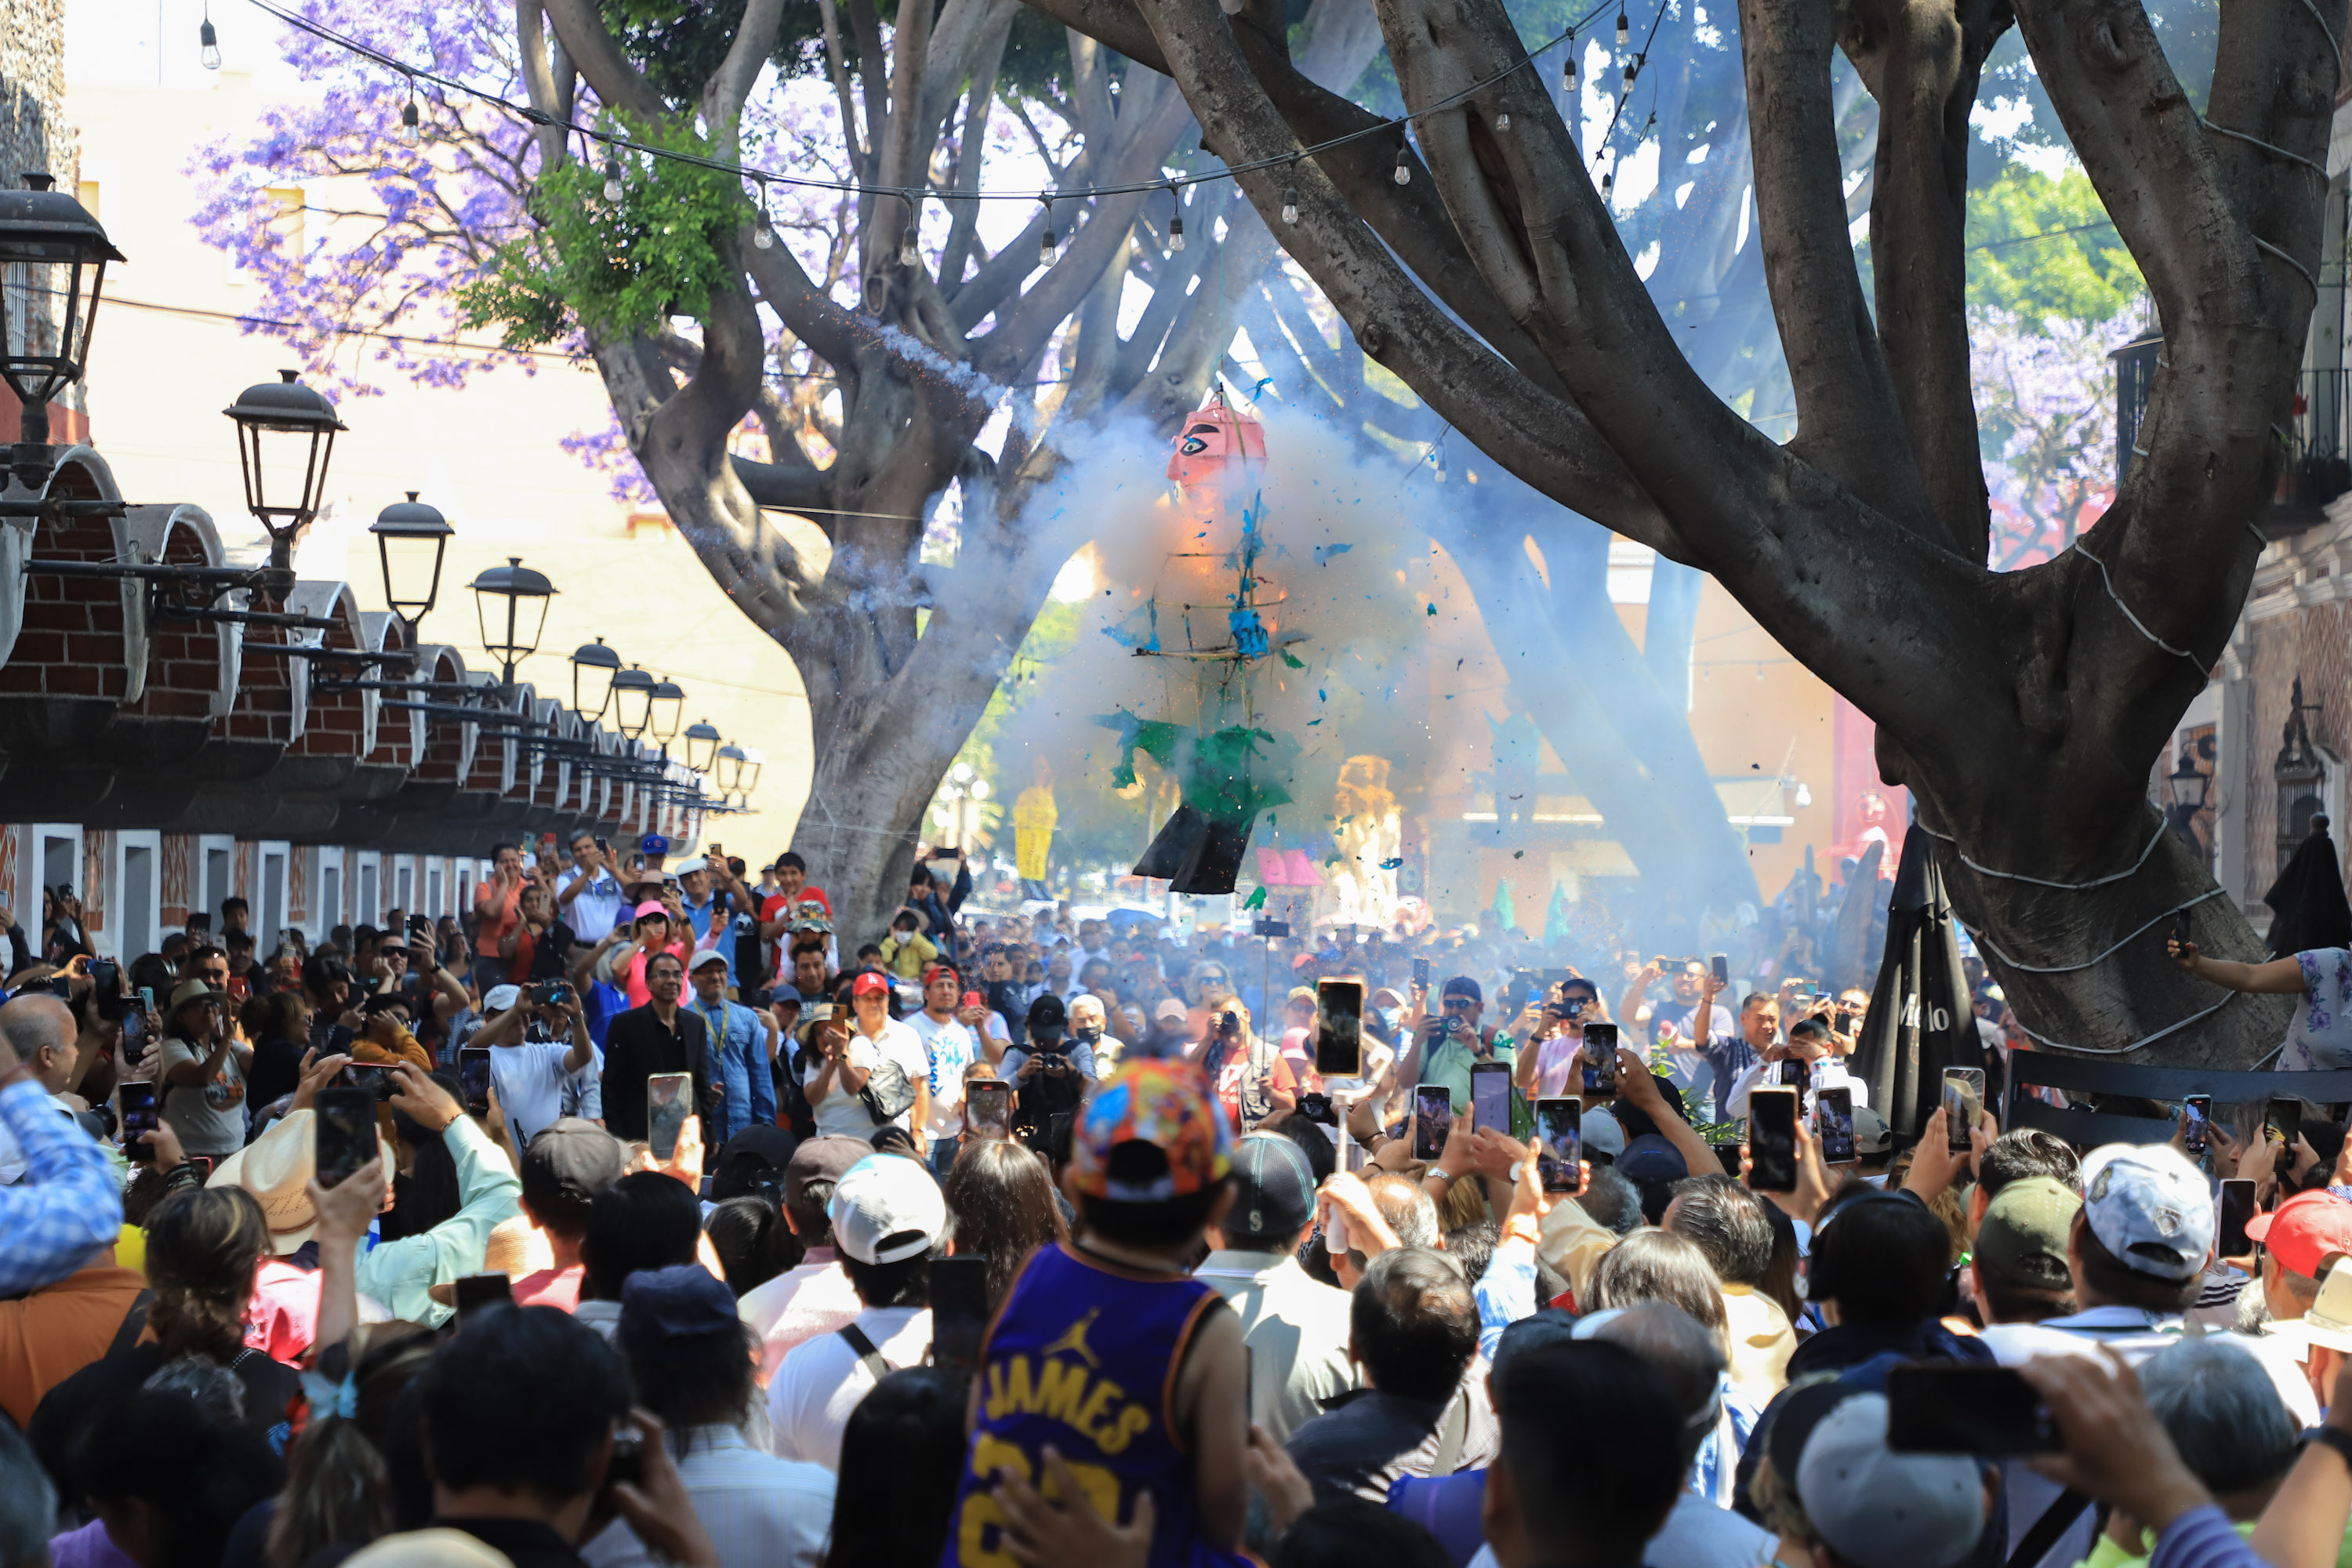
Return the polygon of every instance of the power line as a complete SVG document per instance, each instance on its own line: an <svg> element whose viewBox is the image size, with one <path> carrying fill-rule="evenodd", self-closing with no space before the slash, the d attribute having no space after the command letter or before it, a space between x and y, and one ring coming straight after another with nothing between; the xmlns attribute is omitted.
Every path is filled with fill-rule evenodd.
<svg viewBox="0 0 2352 1568"><path fill-rule="evenodd" d="M863 195L894 195L908 201L1003 200L1041 203L1179 189L1289 164L1367 138L1395 134L1402 141L1412 121L1454 107L1528 66L1562 42L1573 39L1588 24L1619 0L1601 0L1564 31L1502 69L1423 109L1287 153L1201 174L1166 174L1150 180L1079 188L992 192L943 190L931 185L898 186L791 175L646 143L624 134L578 124L430 69L411 65L266 0L247 0L254 7L297 29L401 75L412 83L424 81L474 99L533 125L564 131L607 147L734 175L758 183ZM1654 40L1667 1L1660 0L1649 36Z"/></svg>

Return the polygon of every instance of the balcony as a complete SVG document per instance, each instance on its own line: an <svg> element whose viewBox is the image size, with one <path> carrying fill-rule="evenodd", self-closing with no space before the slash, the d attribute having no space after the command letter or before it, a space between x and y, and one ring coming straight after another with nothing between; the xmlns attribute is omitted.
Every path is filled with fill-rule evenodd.
<svg viewBox="0 0 2352 1568"><path fill-rule="evenodd" d="M2291 419L2286 427L2286 450L2269 514L2260 521L2263 532L2273 538L2301 531L2321 521L2327 504L2352 489L2352 368L2337 367L2329 369L2305 369L2299 374Z"/></svg>

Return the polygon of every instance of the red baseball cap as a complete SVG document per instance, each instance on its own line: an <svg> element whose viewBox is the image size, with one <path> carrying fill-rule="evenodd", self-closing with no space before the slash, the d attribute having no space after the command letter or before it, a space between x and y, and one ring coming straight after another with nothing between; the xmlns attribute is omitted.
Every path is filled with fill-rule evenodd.
<svg viewBox="0 0 2352 1568"><path fill-rule="evenodd" d="M2274 1212L2250 1219L2245 1229L2250 1239L2264 1244L2282 1268L2305 1278L2316 1279L2324 1276L2326 1258L2335 1254L2352 1254L2352 1203L2326 1192L2306 1192L2292 1196Z"/></svg>
<svg viewBox="0 0 2352 1568"><path fill-rule="evenodd" d="M853 995L877 994L887 994L891 985L887 976L880 973L869 971L858 974L853 984Z"/></svg>

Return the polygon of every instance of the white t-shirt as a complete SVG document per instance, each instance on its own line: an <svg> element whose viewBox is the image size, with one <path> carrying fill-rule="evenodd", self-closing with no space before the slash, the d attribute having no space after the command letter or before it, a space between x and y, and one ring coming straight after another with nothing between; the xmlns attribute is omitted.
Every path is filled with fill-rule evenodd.
<svg viewBox="0 0 2352 1568"><path fill-rule="evenodd" d="M921 1040L927 1049L929 1113L927 1131L934 1137L953 1137L962 1132L961 1115L964 1095L964 1070L982 1057L981 1047L971 1028L953 1016L937 1021L925 1010L910 1014L903 1022Z"/></svg>
<svg viewBox="0 0 2352 1568"><path fill-rule="evenodd" d="M563 1089L571 1076L564 1065L572 1048L566 1043L528 1042L492 1047L490 1058L491 1079L505 1120L518 1149L527 1146L533 1136L562 1115Z"/></svg>
<svg viewBox="0 0 2352 1568"><path fill-rule="evenodd" d="M837 1332L819 1335L785 1354L768 1389L768 1406L773 1450L780 1458L814 1462L837 1474L843 1434L851 1413L877 1383L847 1342ZM893 1371L923 1364L931 1340L931 1313L929 1308L895 1307L865 1310L855 1322Z"/></svg>
<svg viewBox="0 0 2352 1568"><path fill-rule="evenodd" d="M866 1140L877 1129L859 1093L843 1088L838 1071L833 1077L831 1089L823 1100L811 1099L811 1109L818 1135L843 1135ZM864 1037L854 1033L849 1038L844 1058L848 1066L869 1072L880 1058L877 1047ZM824 1058L812 1052L803 1083L805 1093L822 1068Z"/></svg>
<svg viewBox="0 0 2352 1568"><path fill-rule="evenodd" d="M895 1062L907 1076L909 1086L926 1084L931 1069L930 1056L921 1037L904 1020L886 1019L878 1035L871 1041L881 1056ZM896 1125L912 1131L912 1106L894 1120ZM866 1132L870 1135L873 1126L869 1117ZM853 1032L854 1039L861 1037Z"/></svg>

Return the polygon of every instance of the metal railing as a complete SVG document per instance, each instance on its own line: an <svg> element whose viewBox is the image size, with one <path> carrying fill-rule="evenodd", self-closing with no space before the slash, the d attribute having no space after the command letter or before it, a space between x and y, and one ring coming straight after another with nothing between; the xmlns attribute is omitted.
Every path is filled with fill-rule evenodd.
<svg viewBox="0 0 2352 1568"><path fill-rule="evenodd" d="M2291 421L2286 427L2287 451L2273 500L2281 506L2321 507L2352 489L2352 367L2324 368L2300 371Z"/></svg>

